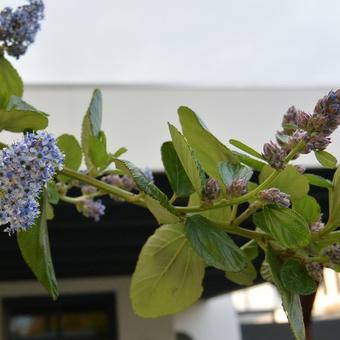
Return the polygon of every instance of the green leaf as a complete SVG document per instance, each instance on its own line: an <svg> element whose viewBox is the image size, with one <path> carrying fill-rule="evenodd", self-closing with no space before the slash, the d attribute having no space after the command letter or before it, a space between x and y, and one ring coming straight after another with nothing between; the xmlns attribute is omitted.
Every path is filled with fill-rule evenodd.
<svg viewBox="0 0 340 340"><path fill-rule="evenodd" d="M23 83L21 78L15 69L10 62L6 60L2 55L0 58L0 85L1 83L0 90L0 108L4 109L9 101L10 96L14 95L22 98L23 92Z"/></svg>
<svg viewBox="0 0 340 340"><path fill-rule="evenodd" d="M255 170L260 172L266 164L267 163L262 162L258 160L248 156L234 151L233 153L239 157L240 162L250 167Z"/></svg>
<svg viewBox="0 0 340 340"><path fill-rule="evenodd" d="M35 224L28 231L22 231L17 234L17 239L20 250L23 257L26 262L41 284L45 287L52 298L57 300L58 294L57 284L52 261L50 249L46 219L47 209L47 192L45 191L42 196L40 204L41 206L41 215L36 220Z"/></svg>
<svg viewBox="0 0 340 340"><path fill-rule="evenodd" d="M299 214L295 211L291 209L278 207L274 205L264 207L263 211L255 213L253 216L253 220L256 226L272 236L282 247L289 248L299 248L308 245L311 239L311 235L309 230L309 226L304 217Z"/></svg>
<svg viewBox="0 0 340 340"><path fill-rule="evenodd" d="M224 207L213 209L208 209L198 213L202 216L214 223L225 223L230 220L231 214L231 210L230 206L224 206ZM189 201L188 206L197 206L201 204L201 201L199 196L195 193L193 193L190 197Z"/></svg>
<svg viewBox="0 0 340 340"><path fill-rule="evenodd" d="M57 144L59 148L64 154L65 158L64 159L64 166L71 169L76 170L78 170L81 164L82 160L82 156L81 147L77 140L73 135L67 134L63 134L57 138Z"/></svg>
<svg viewBox="0 0 340 340"><path fill-rule="evenodd" d="M305 218L309 225L313 224L314 223L320 219L321 214L321 210L320 206L314 197L307 195L300 199L301 200L296 200L292 202L292 208Z"/></svg>
<svg viewBox="0 0 340 340"><path fill-rule="evenodd" d="M176 313L190 306L201 296L203 289L202 285L205 269L204 261L194 252L185 236L183 224L171 224L165 225L156 230L156 233L149 238L141 251L135 271L132 277L132 281L130 291L130 295L135 313L143 317L157 317Z"/></svg>
<svg viewBox="0 0 340 340"><path fill-rule="evenodd" d="M310 184L316 186L329 189L330 188L332 188L332 184L329 180L317 175L311 174L304 174L304 177L308 180Z"/></svg>
<svg viewBox="0 0 340 340"><path fill-rule="evenodd" d="M256 269L253 264L249 261L248 261L246 265L246 268L238 272L225 272L225 275L227 279L240 285L243 285L248 286L252 285L257 276L257 272Z"/></svg>
<svg viewBox="0 0 340 340"><path fill-rule="evenodd" d="M319 162L323 167L332 169L336 168L337 164L337 159L331 154L326 151L322 150L324 151L316 151L314 152L316 157Z"/></svg>
<svg viewBox="0 0 340 340"><path fill-rule="evenodd" d="M16 110L12 111L8 111L0 110L0 131L4 130L12 132L23 132L26 130L35 130L33 131L45 129L48 125L48 120L45 115L38 112L30 111L20 111Z"/></svg>
<svg viewBox="0 0 340 340"><path fill-rule="evenodd" d="M282 284L286 290L290 291L291 293L295 293L301 295L310 295L316 290L317 286L316 282L310 277L304 265L297 261L293 259L289 259L289 260L285 262L282 266L280 270L280 277Z"/></svg>
<svg viewBox="0 0 340 340"><path fill-rule="evenodd" d="M332 186L332 187L329 192L329 211L330 209L329 216L328 225L332 226L332 230L333 229L340 226L340 167L338 167L333 177Z"/></svg>
<svg viewBox="0 0 340 340"><path fill-rule="evenodd" d="M143 172L139 169L132 163L128 161L117 159L114 160L116 167L133 178L137 186L140 190L148 195L152 198L160 202L160 205L167 209L172 214L176 215L175 211L173 207L169 202L167 196L152 182L145 176Z"/></svg>
<svg viewBox="0 0 340 340"><path fill-rule="evenodd" d="M229 142L230 144L247 153L253 156L262 160L263 158L261 154L252 148L242 142L238 140L232 139L230 139Z"/></svg>
<svg viewBox="0 0 340 340"><path fill-rule="evenodd" d="M59 194L54 181L52 180L50 181L49 181L47 186L48 200L49 203L56 204L59 202Z"/></svg>
<svg viewBox="0 0 340 340"><path fill-rule="evenodd" d="M252 169L248 167L241 164L236 164L236 165L225 162L223 162L219 164L219 168L220 176L221 177L224 184L229 187L233 182L234 181L239 179L243 179L247 181L251 178L253 173Z"/></svg>
<svg viewBox="0 0 340 340"><path fill-rule="evenodd" d="M100 90L95 89L93 93L91 101L82 123L81 141L81 145L84 153L85 163L87 167L90 171L95 173L95 167L90 157L90 142L91 136L98 137L101 130L102 110L102 96Z"/></svg>
<svg viewBox="0 0 340 340"><path fill-rule="evenodd" d="M191 148L181 133L173 126L169 123L169 128L173 143L173 145L180 160L184 169L194 188L197 193L201 196L203 190L205 185L205 175L203 170L200 165L200 164L196 158L196 155Z"/></svg>
<svg viewBox="0 0 340 340"><path fill-rule="evenodd" d="M269 246L266 253L266 261L269 265L271 273L271 277L279 292L281 296L284 310L287 316L289 323L294 335L296 340L305 340L305 329L303 319L302 309L300 301L299 295L287 291L281 281L280 274L281 265L280 261Z"/></svg>
<svg viewBox="0 0 340 340"><path fill-rule="evenodd" d="M109 162L109 156L107 152L107 150L105 134L101 131L98 137L94 136L90 136L89 139L89 154L91 161L95 167L100 168L106 168Z"/></svg>
<svg viewBox="0 0 340 340"><path fill-rule="evenodd" d="M286 193L290 195L291 200L296 200L300 199L308 193L309 189L309 183L306 177L301 174L294 166L288 165L278 176L271 184L271 187L280 189L281 191ZM266 165L260 173L259 178L261 184L265 179L271 175L274 169L267 165Z"/></svg>
<svg viewBox="0 0 340 340"><path fill-rule="evenodd" d="M144 198L146 204L148 209L153 215L155 217L159 224L166 224L177 223L179 222L179 218L175 215L171 213L165 208L160 204L160 202L147 195Z"/></svg>
<svg viewBox="0 0 340 340"><path fill-rule="evenodd" d="M54 218L54 209L52 205L48 202L47 201L46 208L46 218L47 222L49 220L53 220Z"/></svg>
<svg viewBox="0 0 340 340"><path fill-rule="evenodd" d="M201 215L191 215L186 220L185 227L186 234L193 248L205 261L209 265L225 271L236 272L240 271L246 267L247 259L240 249L229 236L228 234Z"/></svg>
<svg viewBox="0 0 340 340"><path fill-rule="evenodd" d="M112 155L114 158L118 158L122 155L128 151L126 147L122 147L120 148Z"/></svg>
<svg viewBox="0 0 340 340"><path fill-rule="evenodd" d="M258 246L255 240L250 240L250 241L244 244L241 248L241 249L245 255L246 255L249 260L253 260L259 255L259 251Z"/></svg>
<svg viewBox="0 0 340 340"><path fill-rule="evenodd" d="M164 142L161 148L162 160L165 170L167 177L172 188L177 197L187 197L195 191L191 183L189 178L186 173L177 154L172 142Z"/></svg>
<svg viewBox="0 0 340 340"><path fill-rule="evenodd" d="M178 109L178 113L183 132L184 135L195 152L199 161L209 176L219 180L221 185L221 180L218 167L218 164L224 161L226 161L236 165L239 161L237 156L223 144L210 132L208 130L196 114L191 109L182 106Z"/></svg>

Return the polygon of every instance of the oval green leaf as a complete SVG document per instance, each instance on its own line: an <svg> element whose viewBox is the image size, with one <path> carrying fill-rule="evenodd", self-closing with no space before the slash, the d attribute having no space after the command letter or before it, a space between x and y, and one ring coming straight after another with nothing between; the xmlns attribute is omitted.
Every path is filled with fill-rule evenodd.
<svg viewBox="0 0 340 340"><path fill-rule="evenodd" d="M194 252L185 236L183 224L170 224L161 227L149 238L141 251L135 271L133 275L130 290L130 294L133 308L136 314L143 317L157 317L176 313L192 305L201 295L203 290L202 283L205 270L205 266L203 260Z"/></svg>
<svg viewBox="0 0 340 340"><path fill-rule="evenodd" d="M310 225L314 223L320 219L321 215L321 210L320 206L314 197L310 196L311 195L307 195L300 199L301 200L296 200L292 202L292 208L305 218L308 224Z"/></svg>
<svg viewBox="0 0 340 340"><path fill-rule="evenodd" d="M186 228L185 229L187 237L188 238L193 249L205 260L206 264L225 271L238 272L245 268L247 263L247 259L243 253L226 232L225 232L220 228L214 225L211 221L200 215L193 215L188 217L185 224Z"/></svg>
<svg viewBox="0 0 340 340"><path fill-rule="evenodd" d="M327 224L331 229L335 229L335 228L340 226L340 168L339 166L334 174L332 183L332 187L329 192L329 210L330 210L328 223Z"/></svg>
<svg viewBox="0 0 340 340"><path fill-rule="evenodd" d="M192 110L183 106L178 109L178 113L183 132L185 137L197 156L198 159L209 176L218 179L221 183L221 180L218 168L218 164L224 161L229 162L236 165L239 161L237 156L214 136L205 126L197 115Z"/></svg>
<svg viewBox="0 0 340 340"><path fill-rule="evenodd" d="M291 209L278 207L274 205L264 207L263 211L253 214L253 220L257 227L269 234L283 247L288 248L298 248L303 247L309 244L311 237L309 226L305 218L295 211Z"/></svg>
<svg viewBox="0 0 340 340"><path fill-rule="evenodd" d="M301 295L310 295L316 290L317 286L316 282L310 277L304 265L297 261L292 259L290 259L283 264L280 270L280 278L283 285L285 289L293 293Z"/></svg>
<svg viewBox="0 0 340 340"><path fill-rule="evenodd" d="M304 174L304 177L306 177L310 184L316 186L328 189L331 188L332 188L332 182L327 179L321 176L320 176L313 174Z"/></svg>
<svg viewBox="0 0 340 340"><path fill-rule="evenodd" d="M322 166L326 168L332 169L336 168L337 164L337 159L333 155L328 152L324 150L322 151L316 151L314 152L317 159Z"/></svg>

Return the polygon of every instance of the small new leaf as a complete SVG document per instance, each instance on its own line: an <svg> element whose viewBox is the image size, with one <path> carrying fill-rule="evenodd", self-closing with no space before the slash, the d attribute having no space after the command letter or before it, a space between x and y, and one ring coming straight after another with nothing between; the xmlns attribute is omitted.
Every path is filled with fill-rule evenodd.
<svg viewBox="0 0 340 340"><path fill-rule="evenodd" d="M315 151L315 155L317 159L322 166L326 168L332 169L336 168L337 164L337 159L331 154L324 150L322 151Z"/></svg>
<svg viewBox="0 0 340 340"><path fill-rule="evenodd" d="M164 166L167 177L172 188L177 197L187 197L194 192L194 189L189 178L186 173L178 156L172 142L164 142L161 148L162 161Z"/></svg>

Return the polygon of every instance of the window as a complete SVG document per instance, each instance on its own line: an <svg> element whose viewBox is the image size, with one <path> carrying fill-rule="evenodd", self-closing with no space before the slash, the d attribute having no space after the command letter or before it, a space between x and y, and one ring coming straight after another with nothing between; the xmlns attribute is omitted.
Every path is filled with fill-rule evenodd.
<svg viewBox="0 0 340 340"><path fill-rule="evenodd" d="M115 311L115 295L111 294L72 295L66 295L62 296L55 302L46 297L32 297L12 298L4 299L3 304L6 329L4 335L5 340L36 340L40 339L49 340L117 340L117 329Z"/></svg>

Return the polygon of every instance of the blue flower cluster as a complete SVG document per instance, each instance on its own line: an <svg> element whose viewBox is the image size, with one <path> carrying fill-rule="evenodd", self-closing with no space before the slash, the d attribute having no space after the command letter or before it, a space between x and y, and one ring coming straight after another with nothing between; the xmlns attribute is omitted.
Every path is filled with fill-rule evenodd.
<svg viewBox="0 0 340 340"><path fill-rule="evenodd" d="M25 230L33 225L39 214L39 204L37 201L44 185L53 177L57 169L61 169L63 165L64 156L56 145L56 139L48 133L43 131L36 133L29 133L25 135L23 140L14 144L9 147L0 150L0 225L6 225L6 230L10 235L16 231Z"/></svg>
<svg viewBox="0 0 340 340"><path fill-rule="evenodd" d="M29 45L34 42L35 36L40 27L40 22L44 16L44 5L42 0L29 0L29 4L19 7L15 10L9 7L4 8L0 13L0 40L3 41L3 46L8 54L18 58L25 53Z"/></svg>

